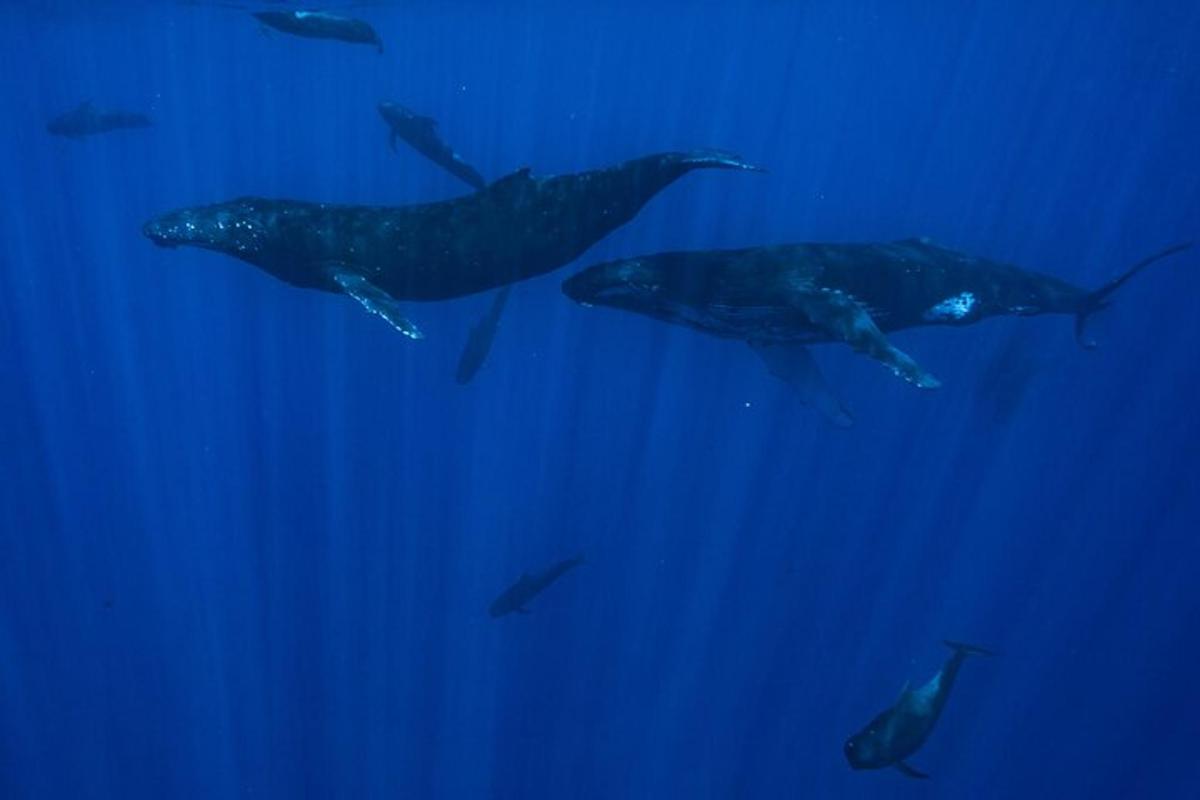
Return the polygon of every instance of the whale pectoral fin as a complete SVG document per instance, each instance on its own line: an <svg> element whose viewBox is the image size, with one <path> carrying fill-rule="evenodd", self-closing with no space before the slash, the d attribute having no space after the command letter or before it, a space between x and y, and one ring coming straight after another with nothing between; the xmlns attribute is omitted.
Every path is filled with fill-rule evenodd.
<svg viewBox="0 0 1200 800"><path fill-rule="evenodd" d="M892 345L876 325L862 305L844 292L826 289L809 289L798 292L794 302L812 323L832 336L849 344L853 349L878 361L891 369L893 373L920 388L931 389L940 387L940 381L920 367L913 359Z"/></svg>
<svg viewBox="0 0 1200 800"><path fill-rule="evenodd" d="M422 339L423 335L414 323L408 320L403 314L398 303L388 294L374 285L362 275L348 270L335 268L331 272L332 278L344 292L359 302L368 312L380 316L399 332L412 339Z"/></svg>
<svg viewBox="0 0 1200 800"><path fill-rule="evenodd" d="M908 777L916 779L927 779L931 776L927 774L919 771L902 761L898 761L895 765L898 770Z"/></svg>
<svg viewBox="0 0 1200 800"><path fill-rule="evenodd" d="M778 343L750 341L749 345L762 360L771 374L783 381L795 391L801 402L814 408L826 417L830 422L839 427L849 427L853 425L853 418L825 380L808 347L798 343Z"/></svg>

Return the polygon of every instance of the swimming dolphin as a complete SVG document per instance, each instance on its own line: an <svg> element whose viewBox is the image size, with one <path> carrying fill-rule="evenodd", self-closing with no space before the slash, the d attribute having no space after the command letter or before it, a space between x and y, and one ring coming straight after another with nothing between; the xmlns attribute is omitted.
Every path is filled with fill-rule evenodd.
<svg viewBox="0 0 1200 800"><path fill-rule="evenodd" d="M564 281L563 292L580 303L620 308L722 337L748 341L768 363L772 372L788 381L809 402L823 408L835 421L845 413L824 383L805 345L840 341L887 366L895 374L923 389L937 388L941 383L888 341L884 333L924 325L967 325L994 315L1074 314L1077 340L1085 347L1095 346L1084 337L1089 316L1108 306L1113 292L1145 267L1190 245L1177 245L1147 258L1093 292L1046 275L970 256L918 238L887 243L851 244L807 243L742 249L665 253L598 264Z"/></svg>
<svg viewBox="0 0 1200 800"><path fill-rule="evenodd" d="M376 46L379 53L383 53L383 44L378 34L369 23L359 19L339 16L323 11L301 11L271 11L253 12L253 16L265 25L288 34L309 38L329 39L358 44L372 44Z"/></svg>
<svg viewBox="0 0 1200 800"><path fill-rule="evenodd" d="M954 651L938 673L925 685L915 690L905 689L895 704L875 717L869 724L845 742L843 751L851 767L856 770L895 767L911 778L926 778L930 777L912 767L904 761L922 746L930 734L944 708L963 662L970 655L995 655L986 649L951 641L943 642Z"/></svg>
<svg viewBox="0 0 1200 800"><path fill-rule="evenodd" d="M384 102L379 104L378 110L390 130L389 143L394 152L397 148L397 139L403 140L428 159L477 190L485 188L487 181L438 135L436 119L422 116L396 103Z"/></svg>
<svg viewBox="0 0 1200 800"><path fill-rule="evenodd" d="M691 170L711 168L757 170L737 157L712 150L654 155L583 173L535 178L524 168L473 194L437 203L394 207L341 205L252 197L169 212L144 224L143 234L160 246L190 245L221 252L251 264L294 286L346 294L411 338L422 336L400 309L397 300L441 300L472 294L544 274L573 260L606 235L627 222L658 192Z"/></svg>
<svg viewBox="0 0 1200 800"><path fill-rule="evenodd" d="M557 563L542 572L531 575L525 573L511 586L495 599L489 608L490 615L494 618L514 612L525 614L530 613L526 606L531 599L542 592L567 572L583 563L583 557L577 556Z"/></svg>
<svg viewBox="0 0 1200 800"><path fill-rule="evenodd" d="M153 125L145 114L120 111L103 111L97 108L90 102L85 101L75 108L56 117L47 124L47 130L50 134L72 138L77 138L121 129L144 128Z"/></svg>
<svg viewBox="0 0 1200 800"><path fill-rule="evenodd" d="M460 357L456 372L456 382L461 385L465 385L471 381L486 359L492 345L504 307L511 289L511 284L501 288L496 294L487 312L472 329Z"/></svg>

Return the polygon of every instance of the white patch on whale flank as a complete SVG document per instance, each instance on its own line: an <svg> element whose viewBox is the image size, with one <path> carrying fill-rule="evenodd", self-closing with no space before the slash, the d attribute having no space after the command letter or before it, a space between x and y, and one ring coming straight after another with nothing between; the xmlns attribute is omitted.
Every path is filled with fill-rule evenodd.
<svg viewBox="0 0 1200 800"><path fill-rule="evenodd" d="M960 320L969 314L976 305L976 297L972 292L966 291L954 296L947 298L936 304L923 314L924 319L931 321L952 320Z"/></svg>

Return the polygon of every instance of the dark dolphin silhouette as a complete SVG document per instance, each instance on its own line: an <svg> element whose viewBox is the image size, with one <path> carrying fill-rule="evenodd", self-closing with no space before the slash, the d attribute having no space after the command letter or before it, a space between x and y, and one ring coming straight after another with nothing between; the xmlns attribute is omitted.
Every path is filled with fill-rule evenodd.
<svg viewBox="0 0 1200 800"><path fill-rule="evenodd" d="M52 134L69 138L78 138L118 130L150 127L152 123L148 116L140 113L98 109L90 102L85 101L75 108L56 117L47 124L47 131Z"/></svg>
<svg viewBox="0 0 1200 800"><path fill-rule="evenodd" d="M531 575L527 573L522 575L518 580L495 599L489 608L489 613L493 618L516 612L524 614L529 613L527 605L531 599L542 592L567 572L584 563L581 555L558 562L545 570Z"/></svg>
<svg viewBox="0 0 1200 800"><path fill-rule="evenodd" d="M962 664L969 655L995 655L986 649L947 640L946 645L954 651L938 673L925 685L914 690L906 687L895 704L878 715L865 727L846 741L842 749L851 767L857 770L895 767L909 777L924 778L929 777L904 762L922 746L932 731L943 710Z"/></svg>
<svg viewBox="0 0 1200 800"><path fill-rule="evenodd" d="M385 102L379 104L379 112L390 130L389 143L394 152L397 148L397 141L402 140L431 161L477 190L487 187L484 178L442 139L438 133L436 119L419 115L397 103Z"/></svg>
<svg viewBox="0 0 1200 800"><path fill-rule="evenodd" d="M253 16L265 25L285 33L301 37L336 40L356 44L368 44L376 46L379 53L383 53L383 44L378 34L370 24L362 20L338 15L323 11L271 11L253 12Z"/></svg>

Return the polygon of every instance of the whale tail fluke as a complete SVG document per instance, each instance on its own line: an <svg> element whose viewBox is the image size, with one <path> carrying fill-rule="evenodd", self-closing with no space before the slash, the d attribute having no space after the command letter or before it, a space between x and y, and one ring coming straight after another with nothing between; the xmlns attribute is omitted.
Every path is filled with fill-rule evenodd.
<svg viewBox="0 0 1200 800"><path fill-rule="evenodd" d="M970 655L993 656L999 655L996 652L980 647L952 640L944 640L943 643L948 647L955 651L956 655L966 656Z"/></svg>
<svg viewBox="0 0 1200 800"><path fill-rule="evenodd" d="M1086 295L1079 309L1076 313L1075 328L1076 339L1080 346L1086 349L1095 349L1096 343L1086 337L1086 325L1092 315L1107 308L1111 303L1110 298L1124 283L1152 264L1191 247L1192 242L1185 242L1171 247L1142 259L1122 274L1094 291Z"/></svg>
<svg viewBox="0 0 1200 800"><path fill-rule="evenodd" d="M765 168L754 164L731 152L714 149L699 149L682 154L682 163L697 167L708 167L732 169L759 172L766 172Z"/></svg>

